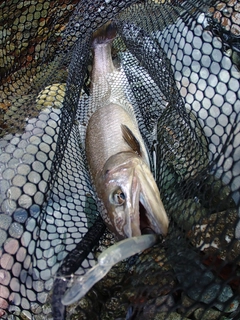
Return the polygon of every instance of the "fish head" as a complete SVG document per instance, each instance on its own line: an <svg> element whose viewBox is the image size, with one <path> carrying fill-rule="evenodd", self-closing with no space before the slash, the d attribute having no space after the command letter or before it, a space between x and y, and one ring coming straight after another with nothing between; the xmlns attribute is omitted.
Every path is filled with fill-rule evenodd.
<svg viewBox="0 0 240 320"><path fill-rule="evenodd" d="M99 198L102 200L106 210L106 216L103 214L103 219L109 228L119 240L130 237L137 236L146 233L153 233L166 235L168 227L168 219L163 204L161 200L159 191L148 165L144 162L140 156L133 152L121 152L109 158L105 164L103 169L99 174L96 180L96 187Z"/></svg>

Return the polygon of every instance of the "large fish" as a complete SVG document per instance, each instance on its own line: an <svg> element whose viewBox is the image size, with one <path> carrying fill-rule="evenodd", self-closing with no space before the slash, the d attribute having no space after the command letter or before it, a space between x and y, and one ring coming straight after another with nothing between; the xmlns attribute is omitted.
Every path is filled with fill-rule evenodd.
<svg viewBox="0 0 240 320"><path fill-rule="evenodd" d="M119 240L127 237L138 236L145 233L153 233L166 235L168 227L168 219L160 197L159 191L149 167L149 157L137 124L133 109L123 89L127 86L127 78L122 69L114 66L111 53L112 41L115 36L116 30L112 23L97 32L93 39L93 50L94 56L93 61L91 95L93 113L90 118L86 134L86 154L92 178L98 195L105 207L107 215L102 216L106 224Z"/></svg>

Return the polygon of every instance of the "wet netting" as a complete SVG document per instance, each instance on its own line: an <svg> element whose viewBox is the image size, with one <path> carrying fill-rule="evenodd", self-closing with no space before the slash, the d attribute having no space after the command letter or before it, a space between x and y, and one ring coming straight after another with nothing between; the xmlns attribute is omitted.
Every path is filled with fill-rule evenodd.
<svg viewBox="0 0 240 320"><path fill-rule="evenodd" d="M128 0L72 0L44 1L9 0L0 2L0 257L0 319L103 319L205 320L218 319L240 319L240 189L240 4L238 0L220 1L206 0L148 0L144 1ZM151 169L156 180L169 221L168 235L151 248L119 263L79 301L65 308L60 301L67 288L95 264L98 254L115 243L114 235L107 229L99 214L104 211L92 184L85 153L85 138L88 121L92 113L91 100L104 101L104 92L93 98L91 94L91 75L93 57L91 46L92 33L110 20L115 24L117 33L112 45L112 59L125 76L118 81L134 111L140 131L149 153Z"/></svg>

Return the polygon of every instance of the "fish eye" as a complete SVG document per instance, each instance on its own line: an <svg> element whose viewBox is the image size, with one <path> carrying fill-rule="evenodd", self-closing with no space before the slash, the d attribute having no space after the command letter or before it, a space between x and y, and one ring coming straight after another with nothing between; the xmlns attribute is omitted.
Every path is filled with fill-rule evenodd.
<svg viewBox="0 0 240 320"><path fill-rule="evenodd" d="M125 195L122 191L121 189L116 189L118 190L114 191L112 197L114 204L121 205L123 205L125 203L125 199L126 199Z"/></svg>

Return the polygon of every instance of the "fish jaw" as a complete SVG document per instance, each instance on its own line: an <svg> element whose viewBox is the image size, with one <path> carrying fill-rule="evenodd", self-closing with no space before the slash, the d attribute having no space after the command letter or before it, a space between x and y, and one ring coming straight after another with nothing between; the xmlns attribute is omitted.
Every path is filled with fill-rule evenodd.
<svg viewBox="0 0 240 320"><path fill-rule="evenodd" d="M168 227L168 219L163 205L160 196L156 183L149 168L141 157L132 152L121 152L109 158L105 164L103 170L99 173L95 182L97 192L99 197L103 202L107 212L107 216L102 216L105 222L118 239L122 239L134 236L138 236L142 234L143 230L141 220L144 215L145 225L153 233L166 235Z"/></svg>
<svg viewBox="0 0 240 320"><path fill-rule="evenodd" d="M146 212L146 216L149 221L150 228L157 234L161 234L164 236L166 236L168 228L168 224L169 224L167 215L160 197L160 193L153 177L148 166L144 163L139 166L137 172L138 179L141 186L140 195L140 202L144 207Z"/></svg>

